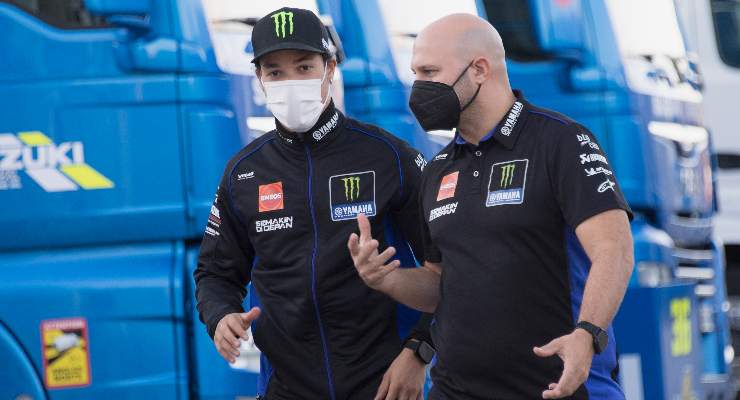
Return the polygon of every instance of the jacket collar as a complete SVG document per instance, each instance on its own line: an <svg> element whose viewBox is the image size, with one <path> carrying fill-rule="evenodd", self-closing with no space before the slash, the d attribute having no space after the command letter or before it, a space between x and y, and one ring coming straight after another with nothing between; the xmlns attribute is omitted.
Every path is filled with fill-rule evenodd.
<svg viewBox="0 0 740 400"><path fill-rule="evenodd" d="M277 136L284 142L290 145L301 145L305 143L312 145L331 141L336 137L344 122L345 116L334 106L333 99L322 113L315 125L305 132L301 133L297 133L289 131L275 118Z"/></svg>

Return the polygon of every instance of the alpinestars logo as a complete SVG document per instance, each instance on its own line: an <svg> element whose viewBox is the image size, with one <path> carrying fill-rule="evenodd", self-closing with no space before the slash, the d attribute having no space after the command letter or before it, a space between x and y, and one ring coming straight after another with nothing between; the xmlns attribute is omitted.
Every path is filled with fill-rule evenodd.
<svg viewBox="0 0 740 400"><path fill-rule="evenodd" d="M509 136L517 122L523 108L523 104L517 100L513 106L506 119L504 125L501 129L501 133L506 136Z"/></svg>
<svg viewBox="0 0 740 400"><path fill-rule="evenodd" d="M293 25L293 13L291 12L281 11L270 16L274 21L276 37L281 38L286 38L286 22L289 27L288 35L292 35L294 26Z"/></svg>
<svg viewBox="0 0 740 400"><path fill-rule="evenodd" d="M376 215L375 178L375 171L366 171L331 176L329 180L330 214L332 221L339 221L351 219L355 219L359 214L364 214L367 216L372 216Z"/></svg>
<svg viewBox="0 0 740 400"><path fill-rule="evenodd" d="M338 112L335 112L331 119L322 126L315 130L312 134L313 139L317 141L322 139L337 126L339 116Z"/></svg>
<svg viewBox="0 0 740 400"><path fill-rule="evenodd" d="M84 145L81 141L64 142L57 144L42 132L36 131L26 131L15 135L8 133L0 134L0 190L21 189L22 187L19 171L23 171L46 192L56 192L75 191L81 188L85 190L100 189L110 189L114 187L114 183L85 162Z"/></svg>
<svg viewBox="0 0 740 400"><path fill-rule="evenodd" d="M607 178L603 183L601 183L597 190L598 190L599 193L607 192L605 191L610 190L614 191L615 182L614 182Z"/></svg>

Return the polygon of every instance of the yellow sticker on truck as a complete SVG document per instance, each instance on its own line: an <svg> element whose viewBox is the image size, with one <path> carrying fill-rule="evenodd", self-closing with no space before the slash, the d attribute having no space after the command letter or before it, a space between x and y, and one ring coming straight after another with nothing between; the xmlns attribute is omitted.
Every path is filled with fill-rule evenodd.
<svg viewBox="0 0 740 400"><path fill-rule="evenodd" d="M42 321L41 326L42 352L45 385L49 389L71 388L88 386L91 382L91 372L89 352L89 343L87 323L84 318L71 318L69 319L59 319Z"/></svg>
<svg viewBox="0 0 740 400"><path fill-rule="evenodd" d="M692 330L690 315L691 317L691 302L689 297L673 299L670 304L670 313L672 320L672 333L671 352L674 357L682 356L690 354L692 349Z"/></svg>

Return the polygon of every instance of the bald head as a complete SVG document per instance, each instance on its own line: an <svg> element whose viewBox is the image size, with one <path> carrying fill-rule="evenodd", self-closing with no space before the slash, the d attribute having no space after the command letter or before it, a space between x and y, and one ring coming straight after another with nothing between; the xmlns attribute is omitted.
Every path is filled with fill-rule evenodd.
<svg viewBox="0 0 740 400"><path fill-rule="evenodd" d="M510 107L513 97L507 73L504 48L501 37L494 27L486 20L472 14L452 14L432 22L420 32L415 40L411 67L417 80L438 82L452 86L458 98L462 110L458 127L470 131L478 131L476 124L489 128L498 121L487 121L497 116Z"/></svg>
<svg viewBox="0 0 740 400"><path fill-rule="evenodd" d="M501 37L494 27L487 21L477 16L469 14L451 14L435 21L424 28L417 36L414 47L414 58L420 58L421 63L433 55L440 59L449 61L455 59L465 63L478 57L487 58L495 69L499 67L505 67L505 53Z"/></svg>

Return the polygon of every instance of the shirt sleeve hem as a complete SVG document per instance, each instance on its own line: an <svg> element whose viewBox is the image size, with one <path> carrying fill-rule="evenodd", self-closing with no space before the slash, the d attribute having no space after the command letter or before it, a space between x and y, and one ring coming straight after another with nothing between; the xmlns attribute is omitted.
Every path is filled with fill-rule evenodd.
<svg viewBox="0 0 740 400"><path fill-rule="evenodd" d="M629 207L625 205L613 204L604 204L599 206L598 206L580 213L576 217L572 219L569 223L574 230L582 223L592 217L604 212L612 210L622 210L626 212L630 223L634 218L632 211Z"/></svg>

